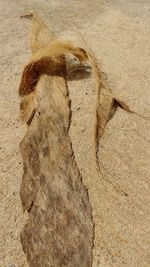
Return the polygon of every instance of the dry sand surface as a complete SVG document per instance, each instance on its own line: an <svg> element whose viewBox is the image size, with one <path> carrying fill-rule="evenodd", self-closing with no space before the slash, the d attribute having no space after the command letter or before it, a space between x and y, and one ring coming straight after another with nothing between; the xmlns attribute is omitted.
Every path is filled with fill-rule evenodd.
<svg viewBox="0 0 150 267"><path fill-rule="evenodd" d="M23 215L19 193L22 174L22 161L19 151L19 144L25 133L26 127L18 120L19 108L18 88L22 71L25 62L29 59L30 53L28 41L28 31L29 21L19 19L20 15L34 11L38 12L48 25L50 29L58 35L75 41L79 44L83 44L80 32L82 33L89 47L91 47L97 57L101 62L102 69L107 75L107 80L112 89L113 93L128 103L132 109L150 118L150 26L150 0L110 0L106 1L92 0L31 0L24 1L14 0L0 0L0 40L1 56L0 121L0 180L1 184L0 191L0 267L6 267L10 266L21 267L28 267L21 247L19 235L25 221L25 215ZM150 121L119 109L108 125L101 141L99 157L103 176L96 173L93 143L94 116L96 101L96 90L94 79L69 82L70 97L72 101L72 121L70 133L76 160L82 174L84 182L89 190L89 195L93 210L93 216L95 224L95 244L93 252L93 267L99 266L104 267L150 267L150 191L149 187L150 167Z"/></svg>

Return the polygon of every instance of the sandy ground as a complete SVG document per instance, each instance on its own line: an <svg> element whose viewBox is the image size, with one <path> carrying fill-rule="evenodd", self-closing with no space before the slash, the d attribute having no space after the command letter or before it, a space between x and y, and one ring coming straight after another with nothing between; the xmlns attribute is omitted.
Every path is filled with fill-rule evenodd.
<svg viewBox="0 0 150 267"><path fill-rule="evenodd" d="M132 109L150 118L150 94L149 90L150 78L150 2L145 0L109 0L105 1L77 0L48 0L25 1L13 0L0 0L1 11L0 16L1 79L0 98L0 179L1 183L0 192L0 267L7 267L13 264L17 267L28 267L21 247L19 235L25 220L22 210L19 193L22 173L22 161L19 151L19 144L25 133L25 128L18 119L19 109L18 87L23 66L30 56L28 40L28 22L19 18L23 14L36 10L44 19L53 32L66 38L70 38L78 43L82 43L80 33L81 31L87 43L93 50L101 62L102 69L107 75L107 80L114 93L129 104ZM119 109L109 124L101 141L99 158L105 169L102 168L103 177L96 174L93 141L94 116L96 96L96 88L92 78L85 81L69 82L70 97L72 101L72 121L70 133L77 163L83 176L84 182L89 189L90 201L92 205L95 224L95 246L93 252L93 267L119 267L123 266L130 267L150 267L150 214L149 210L150 198L149 180L150 174L150 121L123 111ZM128 196L123 195L123 190ZM106 177L111 183L107 182Z"/></svg>

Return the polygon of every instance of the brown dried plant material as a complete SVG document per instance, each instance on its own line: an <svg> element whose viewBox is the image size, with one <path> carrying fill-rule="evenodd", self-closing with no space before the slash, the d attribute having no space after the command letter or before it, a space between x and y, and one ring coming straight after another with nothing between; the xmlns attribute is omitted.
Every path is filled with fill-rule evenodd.
<svg viewBox="0 0 150 267"><path fill-rule="evenodd" d="M70 114L69 103L67 95L66 84L63 78L57 78L43 77L39 84L41 89L39 94L40 98L37 109L37 113L34 117L25 137L21 144L21 151L24 163L24 174L21 187L21 197L24 210L28 210L29 218L21 234L21 240L23 248L28 260L29 266L71 266L91 266L92 262L93 230L93 224L90 204L88 198L87 191L83 185L78 169L75 162L68 131Z"/></svg>
<svg viewBox="0 0 150 267"><path fill-rule="evenodd" d="M57 61L57 63L51 58L47 57L43 57L39 60L34 62L29 63L25 68L23 72L23 73L20 86L19 89L19 95L22 96L27 95L33 92L36 88L36 86L42 74L52 75L65 77L66 69L66 65L65 61L63 57L59 57Z"/></svg>
<svg viewBox="0 0 150 267"><path fill-rule="evenodd" d="M95 156L97 168L97 170L101 177L106 180L106 181L112 185L116 192L125 196L127 196L127 193L122 189L120 187L117 183L113 181L113 182L108 178L102 174L101 168L103 168L108 174L112 176L112 175L101 163L101 161L99 155L100 140L105 130L106 126L110 119L114 116L116 111L117 111L118 107L132 114L139 116L144 119L149 120L149 118L147 118L140 114L130 109L130 107L123 101L114 96L112 92L110 87L109 87L105 77L102 72L98 61L95 57L93 53L87 47L87 51L88 57L90 62L95 76L97 91L97 103L95 111L96 114L94 134L95 148Z"/></svg>
<svg viewBox="0 0 150 267"><path fill-rule="evenodd" d="M20 17L23 17L32 19L32 23L30 35L30 44L32 53L32 57L29 63L25 67L22 76L19 88L19 94L22 98L20 108L21 112L20 113L21 119L28 124L30 120L29 112L32 115L35 111L36 105L35 107L36 92L30 96L35 90L38 82L41 76L45 74L47 75L64 77L66 80L66 75L73 72L78 70L82 71L90 68L89 64L87 64L88 57L86 52L83 48L76 47L71 43L58 40L50 33L47 27L41 20L38 16L32 14L28 14ZM72 64L72 60L65 59L68 54L72 55L78 60L78 64Z"/></svg>
<svg viewBox="0 0 150 267"><path fill-rule="evenodd" d="M36 92L32 92L34 93L30 93L29 95L24 95L26 96L22 97L20 105L20 116L22 120L23 121L25 121L29 126L31 122L33 117L32 114L33 114L34 116L37 105L36 96Z"/></svg>
<svg viewBox="0 0 150 267"><path fill-rule="evenodd" d="M70 123L70 102L68 98L68 92L65 77L51 76L46 74L39 78L35 91L22 97L21 109L22 115L28 117L29 126L26 134L20 146L24 164L24 173L23 175L20 194L24 211L28 211L28 220L21 233L21 243L28 262L29 266L34 267L61 267L80 267L92 267L93 225L92 212L87 190L83 184L78 168L75 162L74 155L68 131ZM31 120L31 112L35 113Z"/></svg>
<svg viewBox="0 0 150 267"><path fill-rule="evenodd" d="M68 266L72 267L81 266L92 266L93 224L90 202L89 204L87 191L82 182L79 171L75 163L70 139L68 134L68 130L70 125L70 105L69 101L66 81L67 67L66 54L70 53L77 57L80 63L76 68L82 70L82 62L88 59L90 61L96 79L97 89L97 100L95 130L95 153L98 169L100 172L100 164L98 159L99 145L100 140L103 134L107 123L113 116L118 107L134 114L124 102L114 97L103 76L96 58L90 52L74 46L70 43L62 42L57 40L49 34L47 36L47 27L36 17L32 16L32 27L31 42L32 58L25 68L22 77L19 92L22 97L20 108L21 117L26 121L29 127L26 135L21 145L21 150L24 161L24 174L21 189L21 197L24 210L27 210L29 214L29 219L21 234L21 241L30 266Z"/></svg>
<svg viewBox="0 0 150 267"><path fill-rule="evenodd" d="M87 56L85 51L83 49L79 48L75 48L69 43L65 43L58 41L54 41L56 42L52 42L48 45L41 49L35 54L33 56L31 61L24 69L19 89L19 95L21 96L26 95L34 91L36 87L37 83L40 78L41 75L45 74L53 76L60 76L65 77L66 75L66 65L65 54L67 53L71 53L75 56L80 60L80 62L87 60Z"/></svg>

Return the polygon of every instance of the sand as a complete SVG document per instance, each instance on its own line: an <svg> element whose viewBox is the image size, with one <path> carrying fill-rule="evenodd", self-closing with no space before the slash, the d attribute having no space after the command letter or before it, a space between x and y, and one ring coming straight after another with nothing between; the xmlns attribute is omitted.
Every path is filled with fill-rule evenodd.
<svg viewBox="0 0 150 267"><path fill-rule="evenodd" d="M19 144L25 133L26 127L19 121L19 105L18 88L23 67L30 57L30 52L28 40L28 27L31 22L18 18L23 14L34 11L41 15L52 31L58 36L70 39L82 45L80 31L89 45L101 63L102 69L107 74L107 82L111 86L113 93L129 104L132 109L150 118L150 95L149 91L150 77L150 1L128 0L91 1L87 0L80 1L51 0L53 1L39 0L34 1L0 0L1 9L0 20L1 24L0 31L1 60L0 119L0 179L1 183L0 192L0 267L9 267L12 263L16 267L28 267L21 247L19 234L26 220L22 210L19 193L22 174L22 161L19 151ZM72 102L72 121L70 133L76 160L82 174L84 182L89 190L90 201L92 205L95 224L95 246L93 252L93 267L119 267L123 266L130 267L150 267L150 253L149 249L150 233L150 214L149 210L150 198L149 180L150 174L150 121L128 113L119 109L108 125L101 141L99 158L105 169L101 167L104 176L112 182L115 188L100 175L97 175L95 165L93 135L96 98L96 90L94 78L83 81L75 81L69 82L70 97ZM128 196L123 195L123 190Z"/></svg>

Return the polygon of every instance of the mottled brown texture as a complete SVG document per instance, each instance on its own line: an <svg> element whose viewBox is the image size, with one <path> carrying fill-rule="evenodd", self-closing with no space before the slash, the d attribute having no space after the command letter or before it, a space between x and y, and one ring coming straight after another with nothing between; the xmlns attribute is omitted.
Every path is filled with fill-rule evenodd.
<svg viewBox="0 0 150 267"><path fill-rule="evenodd" d="M21 242L30 267L65 266L83 266L87 267L92 265L93 227L91 208L88 198L88 193L84 186L78 169L74 159L74 155L68 133L71 114L68 96L68 91L65 76L66 64L63 56L61 61L64 65L58 65L59 61L42 58L37 62L32 63L26 67L22 77L21 86L18 92L29 93L29 98L24 98L20 106L21 110L28 109L30 103L31 107L35 107L34 100L36 103L36 111L34 108L34 116L30 117L30 125L24 138L20 146L24 164L24 173L21 188L21 197L23 208L29 212L29 218L24 228L21 233ZM58 75L63 77L54 76L52 79L49 75ZM37 91L33 95L33 89ZM29 111L31 116L32 108Z"/></svg>
<svg viewBox="0 0 150 267"><path fill-rule="evenodd" d="M21 197L24 210L29 211L29 218L24 228L21 233L21 240L25 254L26 254L29 266L43 267L52 266L66 266L71 267L76 266L91 266L92 260L93 230L93 224L90 204L88 198L88 194L82 182L81 177L74 159L74 154L71 145L70 139L68 135L68 130L70 117L69 100L68 100L66 83L64 78L51 78L45 75L40 81L37 89L39 96L37 112L33 119L31 124L20 146L24 164L24 172L21 189Z"/></svg>
<svg viewBox="0 0 150 267"><path fill-rule="evenodd" d="M20 106L21 110L28 109L30 114L35 102L36 102L36 109L33 117L29 116L27 132L20 146L24 164L24 173L20 192L23 208L29 215L27 222L21 233L21 241L29 266L34 267L62 266L75 267L81 266L87 267L92 265L93 227L92 213L87 191L83 184L78 168L75 162L74 155L68 131L69 130L71 114L70 107L70 102L68 96L68 90L65 76L66 64L63 56L61 61L63 65L53 64L49 57L46 61L41 55L40 63L32 63L26 67L22 77L25 78L21 83L21 92L23 92L25 80L26 84L26 88L25 92L30 96L24 96ZM59 74L63 73L62 77L55 76L51 78L50 74L62 76ZM36 94L32 93L34 86L36 86ZM55 57L55 63L59 62ZM50 72L53 68L53 73Z"/></svg>

